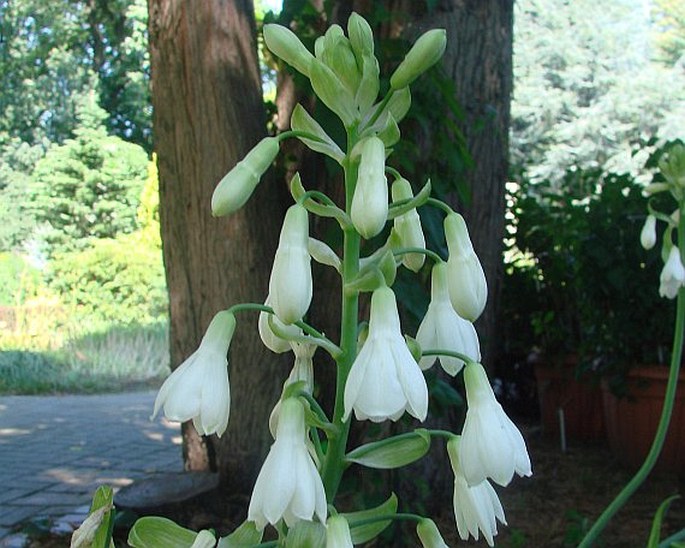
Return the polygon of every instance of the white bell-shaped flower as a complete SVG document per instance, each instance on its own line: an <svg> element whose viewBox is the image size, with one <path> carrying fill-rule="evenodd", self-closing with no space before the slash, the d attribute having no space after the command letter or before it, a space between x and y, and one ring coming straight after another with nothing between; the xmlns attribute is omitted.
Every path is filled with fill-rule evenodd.
<svg viewBox="0 0 685 548"><path fill-rule="evenodd" d="M388 208L388 187L385 172L385 146L379 137L372 136L365 140L361 147L361 157L358 172L357 181L352 200L350 214L354 227L364 238L368 239L378 234L383 228L387 220Z"/></svg>
<svg viewBox="0 0 685 548"><path fill-rule="evenodd" d="M426 383L420 368L412 356L401 333L399 317L394 292L389 288L384 286L374 291L371 299L369 329L367 338L351 368L345 387L344 400L345 413L343 419L347 420L354 408L356 419L363 420L368 419L374 422L380 422L387 419L396 420L406 411L423 422L427 414L428 394Z"/></svg>
<svg viewBox="0 0 685 548"><path fill-rule="evenodd" d="M236 325L234 314L223 310L214 316L197 350L178 367L165 381L160 389L155 401L153 415L153 419L162 407L168 420L183 422L192 420L197 431L203 435L216 434L220 436L225 432L228 423L230 406L230 391L227 367L227 353Z"/></svg>
<svg viewBox="0 0 685 548"><path fill-rule="evenodd" d="M312 288L311 258L308 252L309 235L308 216L306 209L302 205L296 204L288 209L284 220L269 282L269 297L270 303L277 317L285 324L290 324L303 318L307 311L311 302L313 289Z"/></svg>
<svg viewBox="0 0 685 548"><path fill-rule="evenodd" d="M656 227L656 216L649 214L646 219L640 234L640 241L643 248L647 250L652 249L655 245L657 240Z"/></svg>
<svg viewBox="0 0 685 548"><path fill-rule="evenodd" d="M497 520L506 525L506 521L504 511L497 494L487 479L476 485L470 486L467 482L462 471L459 457L460 439L456 436L448 441L447 446L448 453L454 474L454 491L453 500L456 523L460 538L465 541L469 539L469 533L475 540L479 540L479 532L481 532L490 546L494 546L493 538L497 533Z"/></svg>
<svg viewBox="0 0 685 548"><path fill-rule="evenodd" d="M672 246L665 264L660 275L660 283L659 292L660 296L673 299L677 296L679 289L685 285L685 269L681 260L679 248L676 246Z"/></svg>
<svg viewBox="0 0 685 548"><path fill-rule="evenodd" d="M329 517L326 527L326 548L353 548L352 540L349 525L346 519L340 515L338 515Z"/></svg>
<svg viewBox="0 0 685 548"><path fill-rule="evenodd" d="M290 528L300 520L313 521L315 514L321 523L326 523L327 511L326 496L321 478L305 444L306 434L306 427L303 404L296 398L289 398L282 402L276 437L259 474L252 494L248 510L248 520L253 521L258 529L263 529L267 523L274 525L283 519Z"/></svg>
<svg viewBox="0 0 685 548"><path fill-rule="evenodd" d="M406 248L420 248L425 249L426 245L419 215L415 208L395 218L393 225L395 231L399 237L401 247ZM414 198L410 184L406 179L400 178L393 183L391 191L393 202ZM405 267L414 272L418 272L422 267L425 261L425 255L421 253L407 253L402 256L402 262Z"/></svg>
<svg viewBox="0 0 685 548"><path fill-rule="evenodd" d="M447 265L441 262L434 265L432 272L431 300L427 311L418 329L416 339L423 350L432 349L440 349L449 350L463 354L475 361L480 361L480 346L476 331L472 323L462 318L455 312L449 297L448 286ZM446 372L453 376L459 372L465 363L456 357L444 356L439 357L441 365ZM438 356L423 356L419 362L420 367L424 370L430 368Z"/></svg>
<svg viewBox="0 0 685 548"><path fill-rule="evenodd" d="M505 487L510 482L515 471L519 476L528 476L532 474L531 465L525 442L519 430L509 418L496 400L485 371L481 364L472 362L467 364L464 370L464 378L468 406L461 440L459 456L462 471L469 485L476 486L488 478Z"/></svg>
<svg viewBox="0 0 685 548"><path fill-rule="evenodd" d="M450 297L454 308L461 317L473 322L479 317L485 306L487 299L487 285L485 275L480 262L473 248L465 222L462 216L452 212L445 218L444 227L449 254L448 263L448 280Z"/></svg>

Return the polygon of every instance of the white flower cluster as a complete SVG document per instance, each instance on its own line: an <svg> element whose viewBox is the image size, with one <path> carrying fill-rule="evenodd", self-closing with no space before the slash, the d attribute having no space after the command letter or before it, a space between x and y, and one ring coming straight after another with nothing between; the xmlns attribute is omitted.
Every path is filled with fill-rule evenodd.
<svg viewBox="0 0 685 548"><path fill-rule="evenodd" d="M645 188L645 195L650 196L663 192L669 192L679 206L668 215L651 210L645 221L640 236L641 245L647 250L653 249L657 242L657 220L663 221L666 225L663 233L662 254L664 265L660 275L659 295L671 299L675 299L681 288L685 287L685 267L683 263L683 254L680 249L682 234L679 230L681 222L681 206L685 198L685 145L678 144L670 148L668 152L659 162L659 169L666 182L656 182L649 185ZM673 243L673 233L677 235L679 246Z"/></svg>
<svg viewBox="0 0 685 548"><path fill-rule="evenodd" d="M265 31L266 46L309 78L318 97L348 125L359 129L360 139L346 157L346 167L352 166L353 193L344 211L324 200L313 204L296 177L291 189L296 202L285 215L271 273L265 305L259 305L259 334L265 346L276 353L293 351L296 361L268 422L275 440L258 475L249 505L248 518L260 532L267 524L294 527L300 522L318 522L329 547L352 546L351 526L342 514L329 515L324 476L323 450L315 428L339 431L354 415L357 420L396 421L406 413L422 422L428 414L428 387L423 373L437 361L451 377L463 370L468 408L462 436L448 435L447 449L454 473L454 509L458 532L463 539L483 535L492 546L497 521L505 523L504 512L490 481L506 486L515 474L531 475L530 462L523 437L498 404L480 361L480 344L473 324L485 307L488 290L483 268L473 248L464 218L445 206L444 230L448 253L446 262L427 248L417 207L426 204L427 197L414 196L409 182L386 165L386 156L399 138L397 123L407 111L410 98L407 85L440 58L445 46L445 31L430 31L422 36L393 75L389 100L374 104L378 94L378 64L373 55L373 37L367 23L355 14L348 25L349 40L335 25L317 44L314 57L287 28L267 24ZM221 436L227 429L230 403L227 354L236 324L231 310L215 315L197 351L167 378L155 402L154 415L162 408L169 420L192 421L200 434ZM314 399L314 352L320 344L335 358L344 351L304 322L313 294L311 258L337 268L343 279L343 291L357 299L360 292L371 292L368 332L362 332L357 349L347 343L341 386L341 412L329 423ZM211 202L215 215L229 214L245 204L278 152L278 138L266 138L219 183ZM427 255L432 261L430 304L416 334L416 345L407 342L402 331L393 285L396 269L402 265L415 273L424 268ZM331 248L309 237L309 213L331 209L347 235L353 231L357 240L375 238L393 221L387 243L367 258L340 259ZM293 125L306 145L339 161L343 152L302 108L293 114ZM406 447L410 457L372 458L373 449L356 454L360 460L376 467L391 467L393 462L407 463L426 454L430 438L425 429L406 442L394 440L397 448ZM424 546L446 546L433 521L421 518L416 531ZM390 194L386 172L394 176Z"/></svg>

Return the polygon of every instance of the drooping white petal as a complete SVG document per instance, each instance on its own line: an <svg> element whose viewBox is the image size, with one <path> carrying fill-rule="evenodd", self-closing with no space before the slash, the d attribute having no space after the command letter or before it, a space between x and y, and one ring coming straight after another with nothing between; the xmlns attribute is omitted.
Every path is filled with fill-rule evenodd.
<svg viewBox="0 0 685 548"><path fill-rule="evenodd" d="M416 338L422 349L443 349L461 353L476 361L480 360L480 347L477 334L472 323L460 317L453 308L449 297L447 277L447 265L438 262L433 268L432 274L431 301L417 332ZM453 376L457 374L465 363L456 357L440 356L439 359L444 371ZM438 356L423 356L419 362L421 369L426 369L432 366Z"/></svg>
<svg viewBox="0 0 685 548"><path fill-rule="evenodd" d="M671 246L667 260L662 270L660 277L660 283L659 292L660 296L674 299L677 295L679 289L685 285L685 268L682 263L680 256L680 252L677 246Z"/></svg>
<svg viewBox="0 0 685 548"><path fill-rule="evenodd" d="M496 400L482 365L470 362L466 367L464 375L468 407L459 451L461 469L466 480L470 486L478 485L488 478L505 487L511 480L514 473L523 476L532 475L530 461L524 440L519 430L507 416L501 406Z"/></svg>
<svg viewBox="0 0 685 548"><path fill-rule="evenodd" d="M459 534L462 540L468 540L469 534L477 541L481 532L490 546L494 546L494 537L497 533L497 520L506 525L506 521L503 508L495 491L487 480L475 485L470 485L465 478L461 467L463 446L463 438L454 437L448 441L447 448L455 479L453 500L455 517Z"/></svg>
<svg viewBox="0 0 685 548"><path fill-rule="evenodd" d="M325 493L321 479L308 451L305 443L306 435L303 406L296 398L282 400L276 435L276 440L272 446L259 474L255 485L248 510L248 519L254 522L260 530L268 523L276 524L283 518L290 527L300 520L313 520L315 514L324 523L327 511Z"/></svg>
<svg viewBox="0 0 685 548"><path fill-rule="evenodd" d="M153 417L162 409L169 420L184 422L191 420L200 434L207 435L216 434L220 436L225 432L228 422L230 407L230 390L227 367L228 362L226 357L235 326L235 319L232 313L223 310L215 316L197 350L167 378L160 389L154 404Z"/></svg>

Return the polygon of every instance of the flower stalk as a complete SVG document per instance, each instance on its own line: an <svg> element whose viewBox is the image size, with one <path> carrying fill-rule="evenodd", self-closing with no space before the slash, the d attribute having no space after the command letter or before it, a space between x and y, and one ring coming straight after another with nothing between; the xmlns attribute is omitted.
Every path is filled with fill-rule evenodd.
<svg viewBox="0 0 685 548"><path fill-rule="evenodd" d="M676 314L673 343L669 373L662 411L653 442L643 463L633 477L623 488L615 498L605 509L587 533L579 545L579 548L589 548L596 540L612 518L624 505L646 479L653 469L655 465L663 447L673 411L680 371L685 330L685 288L681 286L677 292ZM685 261L685 249L681 242L685 242L685 223L681 221L678 225L678 242L680 246L681 261ZM685 207L685 202L681 202L680 207Z"/></svg>

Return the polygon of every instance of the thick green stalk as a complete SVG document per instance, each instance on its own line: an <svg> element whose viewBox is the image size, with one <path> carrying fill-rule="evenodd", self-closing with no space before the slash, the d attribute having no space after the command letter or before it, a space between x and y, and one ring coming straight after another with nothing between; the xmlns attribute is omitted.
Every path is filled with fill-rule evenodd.
<svg viewBox="0 0 685 548"><path fill-rule="evenodd" d="M343 423L344 405L344 388L357 351L358 303L358 292L345 292L346 282L353 279L359 271L360 237L354 228L350 226L344 230L342 274L342 302L340 347L342 352L337 361L336 394L332 423L340 426L339 432L328 439L328 447L321 471L322 478L328 501L332 503L337 492L344 468L344 458L350 426L350 418ZM345 173L346 207L348 214L356 184L357 172L356 166L350 165L349 156L344 165ZM348 152L354 147L354 135L348 135Z"/></svg>
<svg viewBox="0 0 685 548"><path fill-rule="evenodd" d="M677 299L677 307L672 354L669 374L662 412L656 433L650 450L641 467L633 477L600 516L579 545L579 548L586 548L591 546L612 518L644 481L652 470L661 452L670 422L674 405L680 369L685 328L685 289L681 287L678 292ZM681 259L685 261L685 222L680 221L678 228L678 243L680 247Z"/></svg>

